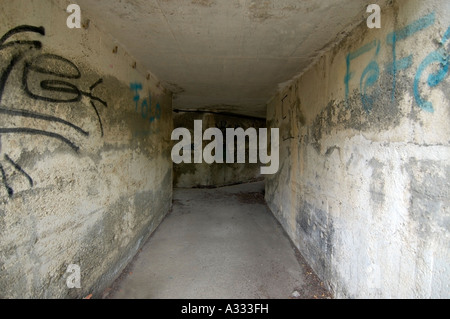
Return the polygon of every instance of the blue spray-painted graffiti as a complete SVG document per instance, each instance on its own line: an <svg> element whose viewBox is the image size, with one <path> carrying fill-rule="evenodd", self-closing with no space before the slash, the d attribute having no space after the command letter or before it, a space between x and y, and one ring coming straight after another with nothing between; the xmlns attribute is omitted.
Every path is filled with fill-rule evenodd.
<svg viewBox="0 0 450 319"><path fill-rule="evenodd" d="M424 72L431 64L438 63L440 66L440 70L434 74L430 74L428 78L427 83L431 88L435 87L444 80L447 75L449 71L449 54L445 51L444 46L448 41L450 37L450 26L440 43L441 47L437 50L429 54L419 66L417 73L414 80L414 95L415 99L420 107L424 110L430 112L434 112L434 108L431 102L424 100L420 94L419 89L420 80Z"/></svg>
<svg viewBox="0 0 450 319"><path fill-rule="evenodd" d="M362 100L364 109L369 112L372 108L373 100L372 98L368 98L367 94L367 89L375 84L378 79L379 75L379 69L378 65L375 60L377 58L380 51L381 43L377 40L372 42L365 45L359 49L354 52L347 55L346 60L347 68L347 72L345 78L345 90L347 106L348 108L349 83L352 78L354 74L350 70L351 61L374 49L375 49L375 53L372 60L364 71L360 81L360 89L362 93ZM367 75L368 78L366 83L363 82Z"/></svg>
<svg viewBox="0 0 450 319"><path fill-rule="evenodd" d="M133 98L134 101L136 105L136 113L138 110L138 103L140 99L139 91L141 91L143 89L142 84L138 83L131 83L130 86L130 88L135 94Z"/></svg>
<svg viewBox="0 0 450 319"><path fill-rule="evenodd" d="M368 89L375 86L380 77L380 67L377 61L381 47L381 43L378 39L367 44L355 51L348 54L346 58L346 75L344 79L345 89L346 106L349 107L350 81L355 75L351 70L351 62L361 56L373 51L374 53L372 58L362 73L360 80L360 89L361 99L364 110L369 114L372 110L377 93L376 89L370 96ZM434 24L436 20L436 15L434 12L415 21L409 25L401 29L388 34L386 40L386 44L392 47L392 62L386 66L386 71L392 75L392 90L391 101L395 102L397 83L397 76L400 71L413 67L413 54L403 58L397 58L397 48L398 42L411 37L417 33L426 29ZM432 103L426 100L421 96L420 91L421 78L427 68L434 64L439 64L440 70L433 74L429 75L427 83L431 88L435 87L445 79L449 71L449 55L445 48L446 43L450 40L450 29L449 27L440 43L439 49L429 54L419 65L414 81L414 97L417 104L420 108L433 114L434 110Z"/></svg>
<svg viewBox="0 0 450 319"><path fill-rule="evenodd" d="M138 93L144 89L141 83L131 83L130 88L135 94L133 100L135 103L135 111L140 113L143 119L148 119L151 124L156 120L160 120L162 112L161 107L159 103L156 104L154 112L152 112L152 99L151 95L141 101L140 93Z"/></svg>
<svg viewBox="0 0 450 319"><path fill-rule="evenodd" d="M395 91L397 83L397 72L401 70L405 70L413 65L413 56L411 55L403 59L397 60L397 42L406 39L423 30L427 28L435 23L435 13L432 13L416 21L402 29L388 34L387 39L387 44L392 46L392 52L393 60L392 64L388 69L393 76L393 80L392 101L396 100L395 99Z"/></svg>

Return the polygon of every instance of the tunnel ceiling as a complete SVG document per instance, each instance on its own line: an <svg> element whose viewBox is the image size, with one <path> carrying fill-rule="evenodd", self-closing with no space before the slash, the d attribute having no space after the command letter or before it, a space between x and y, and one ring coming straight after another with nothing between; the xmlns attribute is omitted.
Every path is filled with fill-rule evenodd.
<svg viewBox="0 0 450 319"><path fill-rule="evenodd" d="M83 11L97 26L110 34L141 64L158 78L165 87L174 92L173 108L181 110L203 110L266 117L266 104L279 88L307 68L322 51L338 39L355 24L364 20L366 7L371 1L352 0L185 0L77 0Z"/></svg>

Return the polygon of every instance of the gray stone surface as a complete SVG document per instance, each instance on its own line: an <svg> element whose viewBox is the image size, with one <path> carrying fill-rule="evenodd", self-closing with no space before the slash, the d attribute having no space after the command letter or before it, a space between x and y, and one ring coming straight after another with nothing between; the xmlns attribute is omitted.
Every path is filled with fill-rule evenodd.
<svg viewBox="0 0 450 319"><path fill-rule="evenodd" d="M276 221L266 206L263 197L264 183L254 183L207 190L193 189L175 189L173 211L162 223L109 292L108 298L149 298L156 299L179 298L183 299L216 298L220 299L247 298L325 298L329 296L319 283L316 277L296 252L284 231Z"/></svg>
<svg viewBox="0 0 450 319"><path fill-rule="evenodd" d="M429 63L431 57L448 55L450 24L450 2L441 0L425 1L392 1L392 6L382 11L382 29L372 31L363 23L351 32L348 37L328 52L297 80L268 104L268 127L278 127L283 138L280 144L280 171L266 179L266 200L270 208L312 267L338 298L448 298L450 294L450 230L449 226L450 206L449 196L450 182L450 114L449 105L450 79L446 63ZM424 107L424 100L433 104L433 111ZM399 60L410 62L397 69ZM397 40L394 55L392 40L393 35Z"/></svg>
<svg viewBox="0 0 450 319"><path fill-rule="evenodd" d="M100 292L115 278L170 209L172 189L172 165L170 157L170 137L172 122L171 94L158 87L155 79L146 79L146 73L132 67L133 60L122 47L117 54L112 51L117 45L111 37L91 24L89 28L68 29L66 25L67 13L64 1L2 1L0 11L0 37L12 30L0 48L0 298L79 298ZM69 289L66 284L68 265L77 264L81 270L81 289ZM140 83L142 87L137 109L134 92L130 88L130 83ZM152 96L152 112L141 107L144 100ZM151 123L149 114L154 114L158 102L161 112Z"/></svg>

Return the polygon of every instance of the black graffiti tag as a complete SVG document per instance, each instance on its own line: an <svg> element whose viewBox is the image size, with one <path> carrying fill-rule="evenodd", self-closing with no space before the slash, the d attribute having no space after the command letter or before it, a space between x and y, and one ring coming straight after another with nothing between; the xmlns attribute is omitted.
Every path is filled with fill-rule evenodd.
<svg viewBox="0 0 450 319"><path fill-rule="evenodd" d="M108 103L92 93L96 87L104 82L100 79L90 86L87 92L80 89L69 81L81 79L82 75L78 67L68 59L54 54L40 53L42 46L41 41L23 40L9 40L17 34L30 33L45 36L45 28L23 25L12 29L0 38L0 51L10 48L14 51L11 58L2 72L0 78L0 115L7 116L29 118L61 124L71 129L82 136L88 137L90 133L75 124L57 116L3 105L3 99L6 85L13 70L21 66L23 70L20 85L25 95L33 100L51 103L59 103L77 106L82 105L81 101L83 97L87 97L98 121L98 125L102 138L104 134L103 125L98 108L98 104L106 108ZM37 135L57 140L70 147L74 152L78 153L80 147L70 138L57 133L31 127L0 127L0 152L1 150L1 136L6 134ZM28 173L5 152L0 159L0 176L10 198L14 195L14 190L9 184L7 171L4 167L9 166L27 179L30 187L34 187L34 182ZM43 76L49 78L42 80L38 80ZM39 86L31 84L39 82Z"/></svg>

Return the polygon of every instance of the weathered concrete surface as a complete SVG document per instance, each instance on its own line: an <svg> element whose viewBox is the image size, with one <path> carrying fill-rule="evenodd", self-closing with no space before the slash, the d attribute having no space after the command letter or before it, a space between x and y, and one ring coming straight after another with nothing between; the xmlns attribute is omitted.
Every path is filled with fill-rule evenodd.
<svg viewBox="0 0 450 319"><path fill-rule="evenodd" d="M342 37L364 18L368 0L327 0L321 1L275 0L137 0L116 1L104 0L77 0L85 12L105 30L113 35L130 50L133 55L159 78L175 94L174 109L228 112L265 118L266 101L275 94L278 87L308 67L318 54ZM387 1L377 1L381 5Z"/></svg>
<svg viewBox="0 0 450 319"><path fill-rule="evenodd" d="M107 290L107 298L182 299L230 299L291 298L294 292L298 293L297 298L326 298L330 296L304 261L301 256L297 254L285 233L267 208L263 199L264 183L260 182L211 190L199 189L175 189L173 211L162 223L113 287Z"/></svg>
<svg viewBox="0 0 450 319"><path fill-rule="evenodd" d="M85 29L68 29L66 25L68 1L2 1L0 9L0 35L19 26L28 25L9 34L0 45L0 151L0 298L77 298L101 292L121 271L170 209L172 189L172 165L170 157L172 122L171 95L159 87L155 79L132 67L135 61L119 46L108 36L98 30L94 23L83 22ZM78 264L81 268L81 289L68 289L66 282L68 264ZM130 85L141 84L142 90L131 90Z"/></svg>
<svg viewBox="0 0 450 319"><path fill-rule="evenodd" d="M217 187L254 181L262 178L260 171L261 164L254 164L248 163L248 141L246 141L246 164L230 163L217 163L209 164L203 161L203 164L186 163L174 164L174 186L179 188L202 187ZM180 127L190 129L193 144L194 142L194 120L201 120L203 124L203 133L206 129L213 128L219 128L222 132L226 144L226 128L242 128L246 130L251 127L257 129L266 127L266 121L261 119L247 117L198 112L183 112L174 114L174 128ZM203 149L211 141L203 141ZM223 149L225 150L225 144Z"/></svg>
<svg viewBox="0 0 450 319"><path fill-rule="evenodd" d="M450 127L448 55L450 51L450 3L446 1L412 1L394 1L391 9L382 11L382 29L369 30L364 22L347 38L332 49L296 81L272 100L268 108L268 127L280 127L280 173L267 178L266 198L269 206L313 268L339 298L450 298L450 193Z"/></svg>

